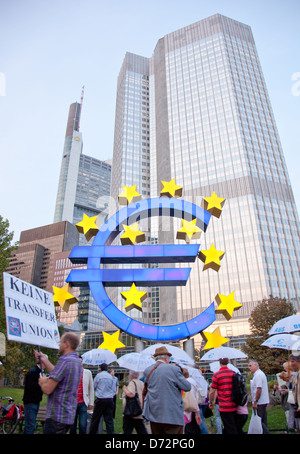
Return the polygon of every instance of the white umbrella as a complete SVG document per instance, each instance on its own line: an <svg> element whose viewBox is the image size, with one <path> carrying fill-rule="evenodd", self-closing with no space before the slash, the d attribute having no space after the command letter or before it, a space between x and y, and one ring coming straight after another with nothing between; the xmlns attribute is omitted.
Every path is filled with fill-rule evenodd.
<svg viewBox="0 0 300 454"><path fill-rule="evenodd" d="M291 334L278 334L272 336L262 343L261 345L264 346L271 348L276 348L295 351L300 351L300 336L295 335Z"/></svg>
<svg viewBox="0 0 300 454"><path fill-rule="evenodd" d="M195 368L189 366L185 366L189 373L189 376L194 379L196 383L200 388L204 390L205 393L207 393L208 385L208 383L199 370Z"/></svg>
<svg viewBox="0 0 300 454"><path fill-rule="evenodd" d="M217 372L220 368L221 366L219 362L220 361L215 361L211 363L210 364L210 369L213 373ZM240 373L239 369L230 363L229 364L228 362L227 367L235 372Z"/></svg>
<svg viewBox="0 0 300 454"><path fill-rule="evenodd" d="M194 365L194 360L183 350L175 346L167 344L154 344L141 351L142 355L146 355L153 356L157 348L164 346L172 356L170 357L170 361L173 362L177 362L183 365L186 364Z"/></svg>
<svg viewBox="0 0 300 454"><path fill-rule="evenodd" d="M292 315L287 317L286 317L277 321L269 331L268 333L269 335L287 333L291 333L296 331L300 331L300 315Z"/></svg>
<svg viewBox="0 0 300 454"><path fill-rule="evenodd" d="M218 360L222 358L234 359L243 358L247 358L247 355L241 351L237 349L229 347L219 347L210 350L206 353L204 355L200 360L201 361L214 361Z"/></svg>
<svg viewBox="0 0 300 454"><path fill-rule="evenodd" d="M82 360L83 364L92 365L99 365L103 363L109 364L115 361L116 361L117 357L112 351L106 349L102 349L96 348L98 349L93 349L84 353L82 356Z"/></svg>
<svg viewBox="0 0 300 454"><path fill-rule="evenodd" d="M155 360L151 357L149 356L143 355L140 353L133 352L124 355L118 358L117 361L120 366L131 370L140 372L144 371L147 367L153 364L155 364Z"/></svg>

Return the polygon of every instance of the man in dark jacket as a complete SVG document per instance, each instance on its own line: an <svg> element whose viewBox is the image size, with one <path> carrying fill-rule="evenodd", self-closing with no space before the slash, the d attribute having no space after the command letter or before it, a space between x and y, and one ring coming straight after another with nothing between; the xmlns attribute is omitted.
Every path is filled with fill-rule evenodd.
<svg viewBox="0 0 300 454"><path fill-rule="evenodd" d="M24 394L23 399L25 414L25 421L24 434L33 434L35 430L36 426L36 419L39 408L39 406L43 396L43 393L38 383L41 371L38 357L36 357L36 365L29 370L25 376L24 387Z"/></svg>

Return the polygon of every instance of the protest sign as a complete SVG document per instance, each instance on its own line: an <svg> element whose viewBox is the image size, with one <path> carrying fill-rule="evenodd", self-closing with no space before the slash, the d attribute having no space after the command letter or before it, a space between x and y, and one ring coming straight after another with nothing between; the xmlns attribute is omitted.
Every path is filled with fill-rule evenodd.
<svg viewBox="0 0 300 454"><path fill-rule="evenodd" d="M5 304L7 331L7 336L8 340L40 346L49 348L58 349L60 338L58 330L52 294L48 292L7 273L3 273L3 277Z"/></svg>

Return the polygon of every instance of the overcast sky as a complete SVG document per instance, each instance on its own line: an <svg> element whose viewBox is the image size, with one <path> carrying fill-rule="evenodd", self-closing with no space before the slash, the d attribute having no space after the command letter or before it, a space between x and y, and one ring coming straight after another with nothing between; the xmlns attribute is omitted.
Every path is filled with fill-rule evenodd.
<svg viewBox="0 0 300 454"><path fill-rule="evenodd" d="M298 209L300 205L299 152L300 122L300 61L299 57L300 41L299 20L300 0L253 0L249 2L238 0L108 0L0 0L0 150L1 154L0 215L8 219L17 241L21 231L53 223L58 182L69 106L76 101L80 102L81 88L85 84L85 93L80 128L83 135L83 153L103 160L112 158L116 89L118 75L126 51L147 57L151 56L158 40L169 33L217 13L225 15L251 26L271 101Z"/></svg>

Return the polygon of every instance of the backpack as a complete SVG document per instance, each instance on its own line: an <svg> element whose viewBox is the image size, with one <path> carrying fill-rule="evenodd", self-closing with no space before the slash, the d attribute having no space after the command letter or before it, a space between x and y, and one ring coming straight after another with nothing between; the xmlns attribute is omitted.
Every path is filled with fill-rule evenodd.
<svg viewBox="0 0 300 454"><path fill-rule="evenodd" d="M243 406L247 403L248 397L248 392L246 384L242 374L237 373L235 372L232 378L232 400L235 404L239 406Z"/></svg>

